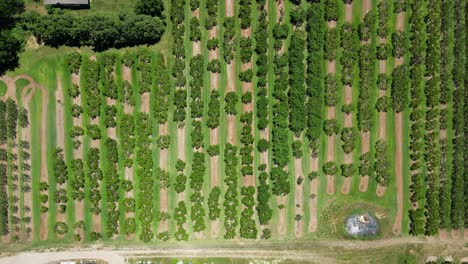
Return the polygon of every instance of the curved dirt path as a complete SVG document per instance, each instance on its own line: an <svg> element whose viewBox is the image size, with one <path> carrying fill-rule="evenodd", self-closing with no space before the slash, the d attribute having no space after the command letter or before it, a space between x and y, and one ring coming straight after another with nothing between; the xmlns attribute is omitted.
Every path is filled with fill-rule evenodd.
<svg viewBox="0 0 468 264"><path fill-rule="evenodd" d="M47 112L49 99L47 90L43 86L36 82L33 78L25 74L21 74L16 76L13 80L15 82L19 79L27 79L30 83L34 89L39 89L42 95L41 132L41 175L40 180L48 183L47 160L47 119ZM47 239L47 227L48 213L41 213L40 234L40 239L43 240Z"/></svg>
<svg viewBox="0 0 468 264"><path fill-rule="evenodd" d="M393 226L393 234L401 234L401 227L402 223L404 199L403 188L403 173L402 169L403 165L403 132L403 120L402 113L395 113L395 120L396 152L395 163L396 175L397 197L397 213L395 218L395 222ZM405 12L401 12L397 14L396 27L396 31L405 31L404 25L405 23ZM395 61L395 67L404 64L403 58Z"/></svg>

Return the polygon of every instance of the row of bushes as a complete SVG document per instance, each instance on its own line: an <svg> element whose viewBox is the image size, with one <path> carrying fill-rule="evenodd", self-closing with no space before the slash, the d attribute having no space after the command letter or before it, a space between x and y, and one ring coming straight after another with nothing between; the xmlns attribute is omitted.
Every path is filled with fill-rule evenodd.
<svg viewBox="0 0 468 264"><path fill-rule="evenodd" d="M324 72L325 70L322 61L324 54L323 50L325 42L325 29L324 8L322 2L312 2L308 10L308 18L306 27L307 33L307 68L306 77L308 101L307 103L308 115L308 123L307 136L314 156L318 156L319 142L322 130L324 115Z"/></svg>
<svg viewBox="0 0 468 264"><path fill-rule="evenodd" d="M466 189L464 183L464 177L465 165L467 161L468 145L468 140L465 139L468 124L465 120L466 115L467 103L465 82L466 74L465 68L466 66L466 31L465 10L462 2L456 0L455 11L455 36L454 51L453 80L455 89L454 93L453 118L454 137L453 142L454 151L453 160L452 187L451 222L453 228L458 229L468 224L463 219L468 219L466 207L464 207L464 200Z"/></svg>
<svg viewBox="0 0 468 264"><path fill-rule="evenodd" d="M358 109L358 126L359 130L366 132L370 131L374 123L373 98L373 89L376 81L375 78L375 45L369 42L371 34L375 31L374 22L374 14L371 10L365 16L361 24L360 31L361 41L367 42L361 46L359 57L360 77Z"/></svg>
<svg viewBox="0 0 468 264"><path fill-rule="evenodd" d="M184 122L186 118L187 96L187 92L184 87L186 84L186 79L185 72L186 64L184 60L185 56L185 49L184 36L185 32L184 21L185 0L177 0L171 2L171 20L173 24L172 33L174 45L173 46L172 52L175 57L174 64L172 68L172 75L174 78L177 89L174 94L174 100L173 102L175 107L174 111L173 120L178 123L178 127L184 126Z"/></svg>
<svg viewBox="0 0 468 264"><path fill-rule="evenodd" d="M354 71L357 61L358 51L359 45L358 47L358 42L356 37L357 35L357 31L353 24L347 21L341 28L341 41L342 53L340 61L342 68L342 80L343 84L351 86L353 84L354 76Z"/></svg>
<svg viewBox="0 0 468 264"><path fill-rule="evenodd" d="M186 241L188 240L188 236L187 232L184 227L184 223L186 223L187 219L187 208L184 201L180 201L175 209L174 216L174 218L178 227L176 232L174 235L176 240L179 241Z"/></svg>
<svg viewBox="0 0 468 264"><path fill-rule="evenodd" d="M272 147L272 159L275 166L271 170L270 177L272 188L272 193L276 195L287 195L290 190L289 173L283 168L288 164L290 147L289 143L289 126L288 122L289 112L288 96L287 91L289 79L287 70L288 62L288 58L287 54L279 54L279 49L283 44L288 35L288 27L284 24L276 24L273 32L275 39L275 47L277 50L274 60L274 67L275 77L273 93L273 125L271 129L272 133L272 137L271 141Z"/></svg>
<svg viewBox="0 0 468 264"><path fill-rule="evenodd" d="M258 231L257 232L256 223L254 219L253 220L254 213L255 197L254 199L255 189L255 186L241 187L242 203L244 205L244 209L242 212L240 222L240 236L244 238L252 239L256 239Z"/></svg>
<svg viewBox="0 0 468 264"><path fill-rule="evenodd" d="M64 159L63 151L61 148L57 148L54 153L54 172L57 186L55 194L55 200L59 213L64 214L66 213L66 208L68 200L66 187L61 189L60 185L66 185L68 181L68 173L67 166Z"/></svg>
<svg viewBox="0 0 468 264"><path fill-rule="evenodd" d="M411 193L410 200L413 203L422 203L425 198L425 179L422 172L423 160L424 118L423 101L424 97L422 87L423 81L425 42L426 34L424 30L425 24L425 20L424 11L421 0L414 1L411 5L412 13L410 17L411 41L410 49L411 57L411 62L412 67L410 72L411 98L411 132L409 148L410 148L410 157L413 163L410 168L412 173ZM411 224L410 233L414 235L419 235L424 234L425 226L425 217L423 208L419 208L415 210L410 210L410 216Z"/></svg>
<svg viewBox="0 0 468 264"><path fill-rule="evenodd" d="M82 89L82 93L84 96L84 105L83 109L88 116L94 119L100 115L101 97L101 92L98 85L99 77L99 64L87 57L84 57L82 65L82 77L84 77L84 81Z"/></svg>
<svg viewBox="0 0 468 264"><path fill-rule="evenodd" d="M254 34L256 42L255 48L256 58L255 62L256 66L257 85L258 89L256 97L257 102L256 106L257 126L258 130L265 130L268 126L269 112L269 104L267 84L268 66L268 44L269 24L267 20L267 16L265 2L261 3L257 1L259 10L258 19L258 26ZM258 172L257 203L255 208L256 210L260 225L268 225L272 217L272 209L269 204L271 193L270 187L268 179L269 177L266 164L263 164L258 167ZM269 147L269 142L265 139L260 139L257 147L260 152L268 151ZM267 231L267 228L262 229Z"/></svg>
<svg viewBox="0 0 468 264"><path fill-rule="evenodd" d="M301 30L295 30L292 35L288 50L289 58L289 88L288 95L290 112L289 121L289 125L292 132L294 132L298 137L307 126L306 94L305 83L305 68L304 59L305 61L304 51L306 47L306 33Z"/></svg>
<svg viewBox="0 0 468 264"><path fill-rule="evenodd" d="M223 33L224 31L223 42L223 57L227 64L230 64L233 58L234 58L236 46L237 45L236 38L236 18L234 17L225 17L224 23L223 24L224 28Z"/></svg>
<svg viewBox="0 0 468 264"><path fill-rule="evenodd" d="M426 203L427 208L426 221L426 235L437 235L440 225L440 180L439 169L441 155L439 141L439 120L440 88L440 66L441 54L440 50L441 28L441 0L434 0L427 3L428 14L426 17L427 24L426 29L429 33L426 40L425 75L431 78L425 82L424 90L426 97L426 105L427 109L426 116L426 134L424 138L425 144L426 182L427 182Z"/></svg>
<svg viewBox="0 0 468 264"><path fill-rule="evenodd" d="M441 68L440 103L448 106L444 109L441 109L439 123L440 121L440 130L445 129L446 131L449 127L449 109L452 110L451 107L453 100L453 91L452 87L453 77L453 64L452 60L454 53L453 54L454 30L455 23L454 16L454 10L455 6L454 1L448 1L441 5L441 11L444 15L441 18L441 24L444 25L441 29L442 33L441 46ZM447 230L451 228L452 181L451 177L452 173L452 165L446 157L448 153L453 153L453 147L450 141L450 137L440 140L441 153L440 170L440 210L441 228L447 229Z"/></svg>
<svg viewBox="0 0 468 264"><path fill-rule="evenodd" d="M136 168L135 172L138 177L138 181L139 191L137 195L137 214L141 224L141 230L139 239L144 242L148 242L153 238L154 234L152 230L152 225L154 216L153 207L153 186L154 182L153 173L153 163L151 147L152 127L152 121L149 114L141 112L137 114L136 123L135 143L137 147L136 152Z"/></svg>
<svg viewBox="0 0 468 264"><path fill-rule="evenodd" d="M6 149L2 148L0 150L1 151L0 160L2 162L0 165L0 234L3 236L9 234L9 200L7 188L8 188L7 162L7 154ZM7 118L7 114L6 103L2 100L0 100L0 122L5 125ZM7 126L2 125L0 128L0 143L5 144L7 140Z"/></svg>
<svg viewBox="0 0 468 264"><path fill-rule="evenodd" d="M165 124L168 119L168 114L171 94L170 77L167 68L165 64L164 55L161 53L156 53L153 64L155 68L155 89L153 101L158 103L152 103L153 109L153 115L159 124Z"/></svg>
<svg viewBox="0 0 468 264"><path fill-rule="evenodd" d="M192 189L192 193L190 197L191 203L191 218L193 226L193 230L196 232L200 232L206 229L206 226L204 220L205 215L204 202L204 198L202 194L202 191L204 183L204 178L206 169L205 162L205 154L202 152L195 152L193 156L192 166L192 170L190 176L190 186Z"/></svg>
<svg viewBox="0 0 468 264"><path fill-rule="evenodd" d="M226 190L223 203L225 216L224 219L224 227L226 231L224 238L227 239L231 239L235 238L237 228L239 224L238 213L239 201L237 187L238 189L238 173L237 169L238 165L237 147L227 143L225 147L224 154L225 170L225 174L224 181L227 187Z"/></svg>
<svg viewBox="0 0 468 264"><path fill-rule="evenodd" d="M158 18L145 15L138 15L127 12L120 13L119 15L107 13L94 13L89 15L75 16L69 12L57 10L52 13L47 15L41 15L34 11L27 12L22 16L23 27L33 33L37 38L39 42L44 43L53 47L58 47L63 45L79 47L84 46L92 46L95 50L100 51L112 48L118 48L148 44L154 44L159 41L165 29L164 23Z"/></svg>
<svg viewBox="0 0 468 264"><path fill-rule="evenodd" d="M239 5L239 15L240 25L241 29L246 29L250 27L251 25L251 16L252 4L252 0L240 0Z"/></svg>
<svg viewBox="0 0 468 264"><path fill-rule="evenodd" d="M85 176L88 180L90 188L89 198L91 205L90 209L93 214L98 215L101 213L101 207L100 203L101 199L100 186L100 182L103 178L102 172L99 166L100 160L100 150L97 148L90 148L87 154L86 164L87 168L85 172Z"/></svg>
<svg viewBox="0 0 468 264"><path fill-rule="evenodd" d="M267 20L267 16L266 12L262 5L259 9L258 26L254 33L254 37L256 41L255 52L257 56L255 61L256 69L257 83L258 91L256 97L256 105L257 127L259 130L263 130L267 128L268 124L268 117L269 105L267 84L268 66L268 29L269 24Z"/></svg>
<svg viewBox="0 0 468 264"><path fill-rule="evenodd" d="M120 185L120 181L118 173L118 144L116 140L111 138L107 138L105 144L106 152L107 164L105 172L105 181L107 201L107 225L106 236L111 237L118 234L118 224L120 216L120 211L118 207L118 202L120 197L120 193L119 189Z"/></svg>

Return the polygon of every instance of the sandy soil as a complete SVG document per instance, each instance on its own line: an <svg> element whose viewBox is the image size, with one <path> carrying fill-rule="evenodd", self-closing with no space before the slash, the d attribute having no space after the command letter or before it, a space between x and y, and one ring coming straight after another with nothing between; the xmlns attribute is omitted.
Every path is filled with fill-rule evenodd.
<svg viewBox="0 0 468 264"><path fill-rule="evenodd" d="M347 22L351 22L353 17L353 8L352 4L345 4L345 21Z"/></svg>
<svg viewBox="0 0 468 264"><path fill-rule="evenodd" d="M201 54L201 42L199 41L195 41L197 42L192 42L192 50L193 56L195 56ZM193 12L193 16L199 18L200 9L198 9Z"/></svg>
<svg viewBox="0 0 468 264"><path fill-rule="evenodd" d="M379 112L379 128L378 132L379 136L379 139L386 140L387 129L386 122L386 112Z"/></svg>
<svg viewBox="0 0 468 264"><path fill-rule="evenodd" d="M341 193L345 195L349 194L350 192L351 185L352 181L352 177L345 177L343 183L341 190Z"/></svg>
<svg viewBox="0 0 468 264"><path fill-rule="evenodd" d="M328 175L327 176L327 194L332 195L335 193L334 178L334 176Z"/></svg>
<svg viewBox="0 0 468 264"><path fill-rule="evenodd" d="M151 112L150 111L150 93L148 92L141 94L141 111L147 113Z"/></svg>
<svg viewBox="0 0 468 264"><path fill-rule="evenodd" d="M402 152L403 150L403 132L402 134L403 126L402 113L395 113L395 123L396 145L396 154L395 163L396 175L397 197L397 212L393 229L394 234L401 234L401 229L403 213L404 194L403 193L403 170L402 172L403 160ZM405 17L405 12L401 12L397 14L396 29L400 31L404 31ZM400 59L395 60L395 67L404 63L403 58L398 58Z"/></svg>
<svg viewBox="0 0 468 264"><path fill-rule="evenodd" d="M276 22L280 22L281 19L282 21L282 16L284 12L284 0L277 0L276 3Z"/></svg>
<svg viewBox="0 0 468 264"><path fill-rule="evenodd" d="M128 81L131 85L132 81L132 77L131 70L132 72L131 68L125 65L123 65L122 69L123 73L122 77L123 79L123 81Z"/></svg>
<svg viewBox="0 0 468 264"><path fill-rule="evenodd" d="M402 153L403 149L403 136L402 132L403 128L402 113L395 113L395 123L396 145L396 155L395 164L396 174L397 196L397 212L393 229L394 234L400 234L403 214L403 181L402 163L403 161Z"/></svg>
<svg viewBox="0 0 468 264"><path fill-rule="evenodd" d="M286 211L287 205L286 205L287 197L283 196L276 196L276 200L278 205L282 204L286 206L283 209L278 209L279 212L278 221L279 219L277 229L279 234L281 235L285 235L286 233Z"/></svg>
<svg viewBox="0 0 468 264"><path fill-rule="evenodd" d="M25 226L31 228L32 231L30 236L27 236L26 239L28 241L32 241L34 232L34 226L32 223L32 217L33 219L32 210L33 205L32 202L32 192L23 192L24 206L31 208L31 212L25 212L24 215L31 218L30 224L25 224ZM21 98L23 106L28 112L29 120L31 116L29 106L30 102L35 90L29 85L23 90ZM28 142L30 142L31 133L30 124L22 130L21 140ZM31 159L23 162L31 165ZM30 91L27 96L26 93L29 89ZM29 183L31 186L31 181Z"/></svg>
<svg viewBox="0 0 468 264"><path fill-rule="evenodd" d="M363 0L362 5L362 12L364 15L368 13L370 10L371 12L372 6L372 1L370 0Z"/></svg>
<svg viewBox="0 0 468 264"><path fill-rule="evenodd" d="M300 177L304 178L302 164L302 158L296 159L298 158L294 158L294 169L295 179L296 181L293 183L295 187L295 205L299 204L300 206L299 207L295 206L295 215L299 215L303 216L304 214L303 201L303 189L304 183L303 183L299 185L297 183L297 179ZM305 221L301 220L299 221L295 221L295 236L298 237L302 237L303 233L303 228L304 222ZM299 140L300 138L295 137L295 140Z"/></svg>
<svg viewBox="0 0 468 264"><path fill-rule="evenodd" d="M225 5L226 10L225 8L225 13L226 17L229 17L234 16L234 10L235 12L234 5L234 0L226 0L225 4L226 6Z"/></svg>
<svg viewBox="0 0 468 264"><path fill-rule="evenodd" d="M376 195L379 197L383 197L385 195L386 187L384 186L377 185L376 191Z"/></svg>
<svg viewBox="0 0 468 264"><path fill-rule="evenodd" d="M336 66L336 62L334 61L327 61L326 64L327 64L326 71L327 69L327 74L334 74L335 72Z"/></svg>
<svg viewBox="0 0 468 264"><path fill-rule="evenodd" d="M178 128L177 133L177 139L178 159L184 161L186 160L185 150L186 140L186 131L185 126L183 127Z"/></svg>
<svg viewBox="0 0 468 264"><path fill-rule="evenodd" d="M379 73L386 73L387 66L386 65L387 61L385 60L379 60Z"/></svg>

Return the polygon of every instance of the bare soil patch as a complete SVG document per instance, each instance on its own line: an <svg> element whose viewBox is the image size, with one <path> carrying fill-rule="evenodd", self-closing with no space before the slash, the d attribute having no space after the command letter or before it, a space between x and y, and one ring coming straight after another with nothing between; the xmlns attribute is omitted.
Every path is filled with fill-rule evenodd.
<svg viewBox="0 0 468 264"><path fill-rule="evenodd" d="M150 111L150 93L148 92L141 94L141 111L147 113L151 112Z"/></svg>
<svg viewBox="0 0 468 264"><path fill-rule="evenodd" d="M22 102L23 106L27 111L29 120L31 119L30 109L29 105L35 90L29 85L23 90L21 97ZM24 206L32 209L28 212L25 211L25 216L28 217L33 218L32 211L33 204L32 203L32 192L31 191L27 192L23 192ZM22 129L21 141L22 140L27 142L31 142L31 129L29 125ZM31 228L31 235L26 235L26 241L32 241L34 232L34 226L31 221L25 224L26 228ZM27 160L23 160L24 163L31 165L31 160L29 159ZM27 91L30 91L28 95ZM31 185L31 182L28 183Z"/></svg>
<svg viewBox="0 0 468 264"><path fill-rule="evenodd" d="M370 0L363 0L362 5L362 10L364 15L368 13L370 10L371 12L372 6L372 1Z"/></svg>
<svg viewBox="0 0 468 264"><path fill-rule="evenodd" d="M64 99L63 92L62 81L59 75L56 75L56 82L57 85L56 90L56 126L57 146L63 150L64 150L65 139L64 140L65 135L64 126ZM57 222L66 222L66 214L62 214L57 211L56 218ZM66 188L66 184L60 184L58 188ZM64 158L66 158L66 153L63 151ZM61 236L58 237L63 237L63 235Z"/></svg>
<svg viewBox="0 0 468 264"><path fill-rule="evenodd" d="M352 21L353 13L353 8L352 4L345 4L345 20L346 22L350 22Z"/></svg>
<svg viewBox="0 0 468 264"><path fill-rule="evenodd" d="M279 205L284 205L284 207L283 208L278 210L279 212L278 232L281 235L285 235L286 233L286 205L287 197L283 196L276 196L278 206Z"/></svg>
<svg viewBox="0 0 468 264"><path fill-rule="evenodd" d="M332 195L335 193L334 178L335 177L331 175L327 175L327 194Z"/></svg>
<svg viewBox="0 0 468 264"><path fill-rule="evenodd" d="M304 184L302 182L299 186L297 183L298 178L304 178L302 164L302 159L300 158L294 158L294 171L296 183L292 183L295 185L295 215L299 215L303 216L304 212L303 203L303 188ZM303 233L303 226L304 224L302 219L299 221L295 221L295 236L298 237L302 237ZM295 137L295 140L299 140L300 138Z"/></svg>
<svg viewBox="0 0 468 264"><path fill-rule="evenodd" d="M284 0L277 0L276 3L276 21L277 23L281 21L283 19L284 9Z"/></svg>
<svg viewBox="0 0 468 264"><path fill-rule="evenodd" d="M376 195L379 197L383 197L385 193L386 189L386 187L384 186L378 185L376 189Z"/></svg>
<svg viewBox="0 0 468 264"><path fill-rule="evenodd" d="M225 13L226 17L230 17L234 16L234 0L226 0L226 6Z"/></svg>

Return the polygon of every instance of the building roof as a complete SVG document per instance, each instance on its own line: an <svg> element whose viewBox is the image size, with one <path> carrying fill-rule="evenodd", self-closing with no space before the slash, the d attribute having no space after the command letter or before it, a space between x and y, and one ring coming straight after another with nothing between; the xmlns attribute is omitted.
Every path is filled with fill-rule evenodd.
<svg viewBox="0 0 468 264"><path fill-rule="evenodd" d="M89 0L44 0L44 4L47 5L55 5L59 4L64 5L89 5Z"/></svg>

